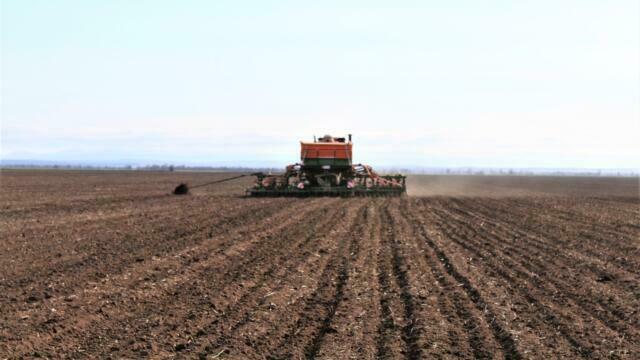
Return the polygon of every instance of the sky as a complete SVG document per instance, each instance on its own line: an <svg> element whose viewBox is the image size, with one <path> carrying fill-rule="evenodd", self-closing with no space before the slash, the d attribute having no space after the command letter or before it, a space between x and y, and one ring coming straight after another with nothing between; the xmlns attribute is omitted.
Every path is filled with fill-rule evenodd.
<svg viewBox="0 0 640 360"><path fill-rule="evenodd" d="M1 0L0 159L128 163L167 163L201 165L282 166L299 160L299 141L326 134L354 136L354 161L383 166L416 167L615 168L640 169L640 2L635 0L437 1L243 1Z"/></svg>

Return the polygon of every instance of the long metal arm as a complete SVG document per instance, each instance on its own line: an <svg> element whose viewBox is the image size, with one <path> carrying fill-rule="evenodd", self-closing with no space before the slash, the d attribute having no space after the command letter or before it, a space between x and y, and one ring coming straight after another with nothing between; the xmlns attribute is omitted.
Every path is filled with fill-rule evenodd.
<svg viewBox="0 0 640 360"><path fill-rule="evenodd" d="M205 183L189 187L192 189L201 187L214 184L223 182L233 180L244 177L249 176L251 176L251 174L244 174L240 175L215 181Z"/></svg>

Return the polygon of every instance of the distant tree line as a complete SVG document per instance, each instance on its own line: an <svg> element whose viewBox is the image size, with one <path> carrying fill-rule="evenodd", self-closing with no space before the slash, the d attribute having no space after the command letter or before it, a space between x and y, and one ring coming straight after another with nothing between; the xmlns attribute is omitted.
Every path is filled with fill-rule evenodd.
<svg viewBox="0 0 640 360"><path fill-rule="evenodd" d="M637 171L629 170L605 170L573 169L524 169L502 168L477 168L469 167L457 168L395 167L381 167L375 169L381 174L415 174L493 176L529 176L536 175L559 176L627 176L636 177L640 175ZM48 169L71 170L108 170L173 172L178 171L200 171L244 173L256 172L275 173L282 173L285 168L261 167L217 166L194 166L167 164L133 165L96 165L74 164L34 164L23 163L19 164L0 164L1 169Z"/></svg>
<svg viewBox="0 0 640 360"><path fill-rule="evenodd" d="M0 167L4 169L38 169L69 170L103 170L146 171L172 172L177 171L205 171L228 172L277 172L283 170L279 168L236 167L222 166L193 166L166 164L136 165L103 165L57 164L31 164L25 163L23 164L3 164Z"/></svg>

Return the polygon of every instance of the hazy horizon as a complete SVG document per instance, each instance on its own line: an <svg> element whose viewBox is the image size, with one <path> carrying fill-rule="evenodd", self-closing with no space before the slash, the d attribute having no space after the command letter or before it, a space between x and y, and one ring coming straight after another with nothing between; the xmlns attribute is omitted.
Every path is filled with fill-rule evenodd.
<svg viewBox="0 0 640 360"><path fill-rule="evenodd" d="M2 1L1 127L0 159L68 162L161 161L178 164L285 164L298 161L299 141L326 134L354 136L354 160L380 167L640 169L640 5L637 1L485 2L462 1L445 3L357 1L316 3L257 1L190 1L34 2Z"/></svg>

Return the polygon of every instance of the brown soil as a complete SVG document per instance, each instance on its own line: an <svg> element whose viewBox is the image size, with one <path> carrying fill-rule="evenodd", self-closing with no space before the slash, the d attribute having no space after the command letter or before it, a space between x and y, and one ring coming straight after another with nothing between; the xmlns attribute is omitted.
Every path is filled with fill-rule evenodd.
<svg viewBox="0 0 640 360"><path fill-rule="evenodd" d="M250 179L197 189L184 196L170 195L179 182L197 185L229 174L30 171L3 171L0 178L0 358L40 357L105 358L314 358L337 359L386 358L640 358L640 202L637 179L455 177L448 183L441 177L411 177L409 192L432 196L389 199L330 199L245 198L240 195Z"/></svg>

